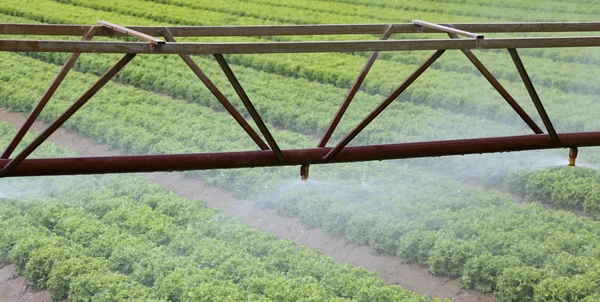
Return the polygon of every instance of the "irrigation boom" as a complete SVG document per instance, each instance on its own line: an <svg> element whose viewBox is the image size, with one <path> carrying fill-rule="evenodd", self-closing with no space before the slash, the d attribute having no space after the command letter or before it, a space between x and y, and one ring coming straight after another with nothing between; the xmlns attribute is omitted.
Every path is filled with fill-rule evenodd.
<svg viewBox="0 0 600 302"><path fill-rule="evenodd" d="M518 48L600 47L600 36L582 36L486 38L485 33L543 33L600 32L600 22L490 23L438 24L417 20L409 24L290 25L286 26L123 26L105 21L92 25L0 24L0 35L73 36L82 36L81 41L14 39L0 39L0 51L23 52L67 52L71 53L58 73L0 157L0 177L147 172L259 167L269 166L300 165L302 179L308 178L309 164L319 164L516 151L557 148L570 148L570 164L574 166L578 147L600 146L600 132L564 133L556 132L518 53ZM138 54L178 54L254 142L259 150L211 153L34 159L27 158L34 151L130 62ZM497 91L534 134L529 135L361 146L347 145L435 62L447 50L460 50ZM372 52L325 132L315 148L281 150L223 55L229 54L300 53L325 52L358 52ZM408 51L428 50L435 51L403 81L372 111L338 142L331 147L326 147L332 135L381 51ZM123 57L108 70L65 111L58 117L18 154L11 158L14 151L71 69L81 53L122 53ZM507 49L543 123L545 133L483 64L472 51L479 49ZM319 35L347 35L351 34L382 35L376 40L361 40L286 42L176 42L177 37L229 37ZM254 129L193 60L191 54L212 54L235 90L258 129ZM395 33L443 33L449 37L444 39L416 39L388 40ZM136 38L140 42L108 41L97 42L91 41L94 36Z"/></svg>

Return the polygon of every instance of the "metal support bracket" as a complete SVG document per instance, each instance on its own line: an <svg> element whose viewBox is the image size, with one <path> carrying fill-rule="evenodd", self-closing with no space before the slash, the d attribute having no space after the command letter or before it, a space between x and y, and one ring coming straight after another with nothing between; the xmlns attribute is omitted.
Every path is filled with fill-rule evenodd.
<svg viewBox="0 0 600 302"><path fill-rule="evenodd" d="M26 120L19 129L9 144L4 151L0 158L8 159L22 140L25 135L54 94L60 85L72 68L79 57L81 53L72 53L67 59L56 76L53 80L49 87L44 93L32 110ZM97 31L97 27L91 27L80 40L87 41L91 40Z"/></svg>
<svg viewBox="0 0 600 302"><path fill-rule="evenodd" d="M338 125L347 109L354 98L359 89L378 56L381 51L373 51L357 77L337 112L319 143L318 146L322 148L326 146L333 133ZM394 33L394 28L391 24L382 35L379 40L386 40Z"/></svg>
<svg viewBox="0 0 600 302"><path fill-rule="evenodd" d="M267 141L267 142L280 162L283 163L285 159L281 150L277 144L275 140L257 111L243 88L227 62L224 57L220 54L215 54L214 56L236 92L261 132Z"/></svg>
<svg viewBox="0 0 600 302"><path fill-rule="evenodd" d="M384 110L402 93L421 75L446 51L444 50L438 50L432 55L414 71L389 95L361 122L348 134L330 151L325 155L324 159L325 163L329 161L347 145L355 137L366 127Z"/></svg>
<svg viewBox="0 0 600 302"><path fill-rule="evenodd" d="M137 55L135 54L126 54L114 65L105 73L85 92L65 111L23 150L13 159L8 162L0 172L0 177L5 176L28 156L38 148L42 143L74 114L90 99L103 87Z"/></svg>
<svg viewBox="0 0 600 302"><path fill-rule="evenodd" d="M121 33L144 40L152 44L156 45L165 43L165 41L158 39L154 37L126 27L122 26L109 22L100 20L102 21L97 21L98 24L102 26Z"/></svg>
<svg viewBox="0 0 600 302"><path fill-rule="evenodd" d="M548 115L527 72L523 63L516 49L510 48L508 50L515 65L530 96L543 122L546 129L555 145L561 145L560 141L552 123L550 120Z"/></svg>
<svg viewBox="0 0 600 302"><path fill-rule="evenodd" d="M465 49L461 50L465 55L479 71L498 92L513 109L532 130L537 134L542 134L543 132L535 122L531 118L522 108L510 94L499 82L483 64L475 55L472 51ZM451 33L449 33L450 38L455 39L459 39L458 35Z"/></svg>
<svg viewBox="0 0 600 302"><path fill-rule="evenodd" d="M269 148L266 144L244 118L223 94L188 54L178 54L182 59L211 92L237 122L258 146L262 150L269 150ZM164 28L162 32L165 38L169 42L176 42L173 36L167 28Z"/></svg>

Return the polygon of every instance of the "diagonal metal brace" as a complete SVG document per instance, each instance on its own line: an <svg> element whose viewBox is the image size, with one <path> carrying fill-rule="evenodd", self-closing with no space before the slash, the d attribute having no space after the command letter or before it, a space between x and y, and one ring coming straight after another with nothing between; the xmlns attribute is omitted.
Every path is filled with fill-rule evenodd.
<svg viewBox="0 0 600 302"><path fill-rule="evenodd" d="M152 44L156 45L165 43L165 41L156 38L151 36L132 29L109 22L100 20L101 21L97 21L97 24L115 31L134 37L144 40Z"/></svg>
<svg viewBox="0 0 600 302"><path fill-rule="evenodd" d="M448 33L465 36L476 39L484 39L483 35L466 31L457 29L447 26L420 20L412 20L414 21L412 23L416 26L421 28L425 27L441 31L442 32Z"/></svg>
<svg viewBox="0 0 600 302"><path fill-rule="evenodd" d="M414 71L388 96L364 119L331 150L324 156L324 162L328 162L348 144L355 137L366 127L386 108L402 93L421 75L446 51L444 50L438 50L432 55Z"/></svg>
<svg viewBox="0 0 600 302"><path fill-rule="evenodd" d="M285 159L281 150L277 144L275 140L257 111L246 93L235 75L224 57L220 54L214 54L214 56L223 71L229 80L247 110L251 116L261 132L280 163L284 163Z"/></svg>
<svg viewBox="0 0 600 302"><path fill-rule="evenodd" d="M0 178L5 176L28 156L33 152L53 133L61 126L104 86L136 56L136 53L125 55L105 73L86 91L65 111L23 150L0 171Z"/></svg>
<svg viewBox="0 0 600 302"><path fill-rule="evenodd" d="M269 147L248 123L244 118L223 94L188 54L178 54L182 59L218 100L252 139L258 146L261 150L269 150ZM162 28L162 34L168 42L176 42L176 41L171 33L167 28Z"/></svg>
<svg viewBox="0 0 600 302"><path fill-rule="evenodd" d="M513 109L532 130L537 134L542 134L543 132L539 127L509 93L499 82L483 64L473 53L472 51L465 49L461 50L465 55L480 72L490 83ZM458 35L451 33L447 34L453 39L459 39Z"/></svg>
<svg viewBox="0 0 600 302"><path fill-rule="evenodd" d="M81 53L72 53L67 59L54 79L30 113L25 122L24 122L0 157L6 159L10 157L25 135L54 94L60 85L72 68L79 57ZM98 28L93 26L84 35L81 40L84 41L90 41L96 33Z"/></svg>
<svg viewBox="0 0 600 302"><path fill-rule="evenodd" d="M551 138L553 142L557 146L561 144L555 129L543 105L531 80L519 55L516 49L510 48L508 50L528 92L543 122L545 127Z"/></svg>
<svg viewBox="0 0 600 302"><path fill-rule="evenodd" d="M322 138L317 146L322 148L326 146L333 133L341 120L347 109L354 98L363 82L378 56L381 51L373 51L357 77L354 83L345 98ZM383 34L380 38L380 40L387 40L393 33L395 29L391 24Z"/></svg>

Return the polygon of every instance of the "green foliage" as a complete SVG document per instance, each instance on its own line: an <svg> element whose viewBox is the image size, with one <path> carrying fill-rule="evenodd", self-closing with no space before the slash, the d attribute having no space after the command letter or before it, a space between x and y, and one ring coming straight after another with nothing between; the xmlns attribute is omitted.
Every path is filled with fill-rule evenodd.
<svg viewBox="0 0 600 302"><path fill-rule="evenodd" d="M24 208L0 223L7 230L1 234L0 245L17 268L18 272L25 275L37 288L49 288L55 300L67 298L71 301L184 301L188 300L209 301L311 301L336 300L361 296L361 300L396 301L425 301L423 297L408 292L398 287L385 285L379 277L363 269L343 266L320 254L249 228L237 220L222 215L200 202L191 202L160 190L145 182L137 182L137 187L112 189L118 183L129 182L128 178L98 177L86 181L79 179L57 179L55 197L24 203L9 201L0 204L8 208ZM167 198L165 205L161 204L161 198ZM89 189L91 182L98 188ZM136 196L135 200L124 196Z"/></svg>
<svg viewBox="0 0 600 302"><path fill-rule="evenodd" d="M496 281L506 268L517 267L521 265L521 261L517 258L513 256L496 256L487 254L483 254L474 258L470 258L466 263L461 278L461 283L465 288L478 290L485 292L494 292L497 287Z"/></svg>
<svg viewBox="0 0 600 302"><path fill-rule="evenodd" d="M513 267L505 269L499 277L497 281L497 288L495 294L498 301L534 301L534 288L540 281L544 279L543 273L535 268L525 266L527 267Z"/></svg>
<svg viewBox="0 0 600 302"><path fill-rule="evenodd" d="M101 259L97 267L64 277L57 273L56 289L62 298L72 282L77 285L70 300L175 299L353 299L367 301L424 300L395 287L371 285L380 282L361 272L353 274L312 253L252 232L236 221L218 216L213 210L156 192L157 188L131 183L127 192L111 187L91 193L86 187L59 200L79 208L76 212L59 203L22 209L0 203L0 257L14 261L20 270L51 287L54 268L79 270L72 259ZM428 264L434 273L461 277L465 286L498 293L499 300L556 299L571 300L598 296L589 275L596 267L593 252L598 243L598 225L560 212L548 212L536 206L517 205L509 198L487 190L475 190L416 169L392 168L390 173L406 179L426 180L434 185L414 189L399 184L393 200L364 196L365 203L350 203L346 200L281 197L262 204L283 214L299 216L302 221L359 244L370 244L378 250L398 255L406 261ZM569 3L550 3L530 14L533 3L509 0L496 10L471 0L447 4L356 0L322 2L258 0L251 2L207 0L111 1L68 0L36 2L35 6L4 0L0 12L42 22L65 23L93 23L101 17L121 24L245 24L312 23L327 20L337 23L400 22L398 9L421 13L425 19L449 21L468 17L480 20L537 19L546 21L557 17L553 9L584 19L597 16L598 8ZM76 117L64 126L127 153L168 153L225 150L254 147L229 120L212 110L223 110L174 55L135 60L117 79L134 87L110 84L84 108L86 118ZM356 72L340 71L335 66L362 66L365 54L356 53L299 57L290 55L264 56L232 55L228 57L240 77L254 79L245 85L263 116L273 126L302 133L273 131L283 147L315 145L310 136L322 133ZM379 143L387 140L408 141L523 132L522 128L507 124L517 120L512 111L489 95L467 61L458 60L458 54L448 54L450 63L437 65L409 91L380 117L381 123L357 137L357 143ZM597 56L547 49L531 51L524 55L537 72L535 83L553 89L543 97L546 105L557 113L554 120L561 129L589 130L598 125L593 114L598 111ZM505 184L512 192L565 209L580 209L600 218L598 177L576 170L558 169L506 177ZM7 73L0 75L0 103L14 110L27 111L58 68L31 58L61 65L67 54L21 54L3 54L1 59ZM381 67L375 66L352 106L338 131L343 134L362 113L397 84L388 82L390 75L403 75L420 63L425 53L380 54ZM80 57L76 69L86 74L73 72L41 118L51 120L89 84L112 63L113 55ZM241 196L258 196L266 191L247 184L277 184L273 170L256 170L241 174L221 172L195 173L208 182L229 188ZM480 54L511 91L522 88L497 51ZM56 236L66 239L75 251L73 257L54 248L42 253L42 247L53 244ZM220 74L218 67L207 58L195 57L208 74ZM153 90L194 104L186 104L135 89ZM228 87L225 77L213 77L218 87ZM230 88L223 91L237 105L241 105ZM141 292L160 287L164 292L144 296ZM274 81L281 83L282 94L269 89ZM277 16L264 9L263 3L277 7ZM548 72L546 65L559 65L561 71ZM169 77L148 73L148 69L164 71ZM306 37L276 37L283 42ZM572 99L580 100L587 106L572 106ZM524 91L515 92L516 99L528 97ZM216 280L212 288L204 275ZM461 124L472 125L467 130L454 126ZM299 14L299 10L310 9L311 14ZM583 80L573 75L592 75ZM462 9L461 4L470 4L470 10ZM500 171L491 181L503 178ZM255 296L240 296L250 290Z"/></svg>
<svg viewBox="0 0 600 302"><path fill-rule="evenodd" d="M524 172L516 173L505 180L505 187L514 193L524 196L533 201L541 201L559 208L568 209L582 210L594 217L600 217L600 178L597 172L590 169L577 167L564 167L554 169L544 170L533 172Z"/></svg>
<svg viewBox="0 0 600 302"><path fill-rule="evenodd" d="M71 288L71 284L76 277L88 273L93 273L104 274L109 272L110 262L103 258L93 258L86 256L73 256L73 257L53 265L46 284L52 295L52 299L57 300L61 300L66 299Z"/></svg>

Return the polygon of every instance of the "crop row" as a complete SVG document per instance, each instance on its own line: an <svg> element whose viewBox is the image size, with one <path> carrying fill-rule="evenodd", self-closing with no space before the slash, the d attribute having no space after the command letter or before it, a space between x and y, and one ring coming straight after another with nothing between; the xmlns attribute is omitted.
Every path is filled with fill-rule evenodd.
<svg viewBox="0 0 600 302"><path fill-rule="evenodd" d="M401 98L416 103L423 103L435 107L453 108L457 111L469 112L498 119L507 118L514 121L516 116L504 102L492 90L482 79L478 79L474 82L467 75L457 81L457 76L451 81L441 80L431 73L436 71L428 71L420 81ZM591 111L586 108L595 104L595 97L562 93L554 90L543 90L542 96L559 130L594 130L598 128L590 121L584 121L584 117L589 115ZM277 107L278 115L266 114L267 119L278 125L283 123L299 125L290 129L308 134L313 134L316 127L318 135L322 132L328 120L335 110L335 104L322 104L333 109L315 111L318 117L314 119L308 117L307 113L298 113L298 108L308 108L295 105L296 100L309 100L303 97L275 106L264 106L271 110ZM173 88L163 85L159 75L148 73L146 66L143 71L139 69L136 73L145 75L132 77L130 83L141 88L158 90L179 97L190 94L189 86L181 84L187 81L191 85L202 86L193 77L172 81L178 84ZM158 58L167 62L160 62L155 55L142 65L155 67L154 70L159 70L165 66L174 69L171 75L177 75L183 72L190 73L184 65L176 62L177 58L172 56ZM522 93L514 95L521 99L529 98L519 85L511 85L510 90L516 90ZM102 69L93 64L88 63L80 65L92 67L84 71L91 71L95 73L101 73ZM204 66L212 65L217 74L221 74L214 63L207 59L199 62ZM65 55L49 55L45 57L50 57L53 62L61 62ZM327 100L341 100L345 92L341 91ZM272 85L259 88L272 96L282 97L265 88ZM459 83L469 86L461 90L450 83ZM290 57L289 64L290 73L294 68L295 64ZM345 120L359 120L367 110L363 109L364 111L354 119L349 118ZM274 65L264 65L266 71L273 71ZM481 92L473 94L472 87L477 87ZM531 112L532 105L525 101L525 106ZM298 123L288 115L302 119ZM287 91L297 90L297 86L291 87ZM579 105L585 106L574 106L573 99ZM354 103L353 108L362 109ZM472 86L472 83L480 83L480 85ZM277 76L268 76L273 80ZM476 99L475 95L484 95ZM319 126L313 121L320 121ZM279 66L284 61L279 60ZM314 120L307 124L307 120ZM394 83L388 83L391 87Z"/></svg>
<svg viewBox="0 0 600 302"><path fill-rule="evenodd" d="M490 10L488 2L480 2L470 3L470 9L464 9L464 1L460 2L458 8L452 11L452 13L437 20L430 19L428 14L432 10L446 10L448 5L441 5L436 1L422 1L417 4L392 2L379 6L370 1L362 4L353 4L349 1L339 1L329 2L320 0L298 1L258 0L251 0L250 2L273 6L277 11L279 7L293 8L309 12L315 11L331 13L337 15L344 15L371 18L378 23L387 22L397 23L402 22L410 22L414 19L424 19L428 21L449 23L450 22L464 23L469 22L499 22L493 18L470 18L461 17L457 20L455 15L469 14L473 11L472 7L481 7L480 13L492 12L492 14L503 13L509 16L500 16L501 21L534 21L530 17L538 17L538 13L532 16L525 8L518 6L511 10L504 1L501 5L502 9ZM522 54L526 56L547 58L554 61L575 62L586 64L599 64L600 58L597 54L586 49L547 49L527 49ZM547 17L541 18L537 21L563 21L563 15L570 10L581 9L580 4L568 8L564 1L553 5L546 0L544 5L534 4L536 12L547 10L551 12ZM588 14L595 9L586 4L586 16L573 17L569 21L576 19L583 21L596 21L595 16ZM195 2L184 0L161 0L160 2L184 3L188 7L195 7ZM394 56L394 53L384 53L384 57L406 62L402 55ZM536 35L566 35L562 33L520 33L519 36ZM398 16L402 17L406 11L410 11L409 20L399 20ZM525 10L526 18L514 19L515 14L520 14ZM398 37L407 38L415 38L420 36L403 34ZM501 50L492 50L502 56L506 53ZM555 5L561 6L559 16L557 15ZM568 33L572 35L590 35L590 33ZM493 65L494 69L503 66ZM487 34L491 36L499 36L496 34ZM529 3L517 2L522 5ZM428 13L423 16L421 11ZM495 59L489 59L493 63Z"/></svg>
<svg viewBox="0 0 600 302"><path fill-rule="evenodd" d="M158 95L131 87L110 84L87 104L64 126L68 129L84 133L101 143L106 143L129 154L149 153L153 154L162 153L250 150L256 147L246 134L234 123L231 117L196 104L215 106L219 104L206 94L194 96L195 104ZM356 140L361 143L379 143L421 140L429 138L487 135L500 135L506 131L519 134L520 129L498 125L488 121L452 115L441 110L432 110L427 107L401 103L382 116L383 122L377 122ZM41 95L57 71L57 66L14 54L1 54L0 59L5 69L0 82L0 104L15 111L30 111L38 95ZM56 116L83 92L84 88L90 86L96 77L72 71L41 116L45 120L50 120ZM282 148L311 147L317 145L317 139L292 132L276 129L270 124L274 136ZM318 84L309 84L299 92L314 100L327 99L328 93L319 89ZM307 113L306 123L329 118L316 113L323 107L317 107L306 99L301 106L312 107L314 113ZM269 113L267 106L273 105L272 110L286 111L274 101L268 103L256 102L260 113ZM362 95L357 101L369 103L368 95ZM256 88L264 85L260 78L255 77ZM478 127L460 127L465 121ZM106 65L113 63L107 59L101 64ZM176 83L170 82L185 87L186 82ZM265 179L274 176L259 176ZM336 108L329 107L330 113ZM231 185L234 189L240 185ZM195 93L191 88L188 93ZM320 92L320 96L313 93Z"/></svg>
<svg viewBox="0 0 600 302"><path fill-rule="evenodd" d="M494 1L487 1L483 2L479 1L421 1L417 3L401 3L393 1L381 0L372 1L366 0L327 0L318 2L324 2L330 5L337 4L337 7L345 7L349 10L353 8L358 11L379 12L390 14L390 11L408 11L415 14L422 12L429 13L435 13L454 16L461 16L468 19L479 18L483 18L497 20L496 22L503 22L507 20L514 21L525 21L529 22L538 21L546 21L558 19L567 13L571 21L587 21L594 20L592 14L599 9L586 0L586 9L582 9L582 5L578 4L560 1L561 2L546 1L533 3L514 1L505 1L494 3ZM276 0L251 0L255 1L280 2ZM442 22L447 22L445 19L435 21ZM536 14L531 14L531 10L535 10Z"/></svg>
<svg viewBox="0 0 600 302"><path fill-rule="evenodd" d="M314 136L320 136L344 95L346 90L299 79L284 78L264 72L257 72L252 69L234 66L235 71L241 79L253 79L253 81L243 81L244 86L255 103L260 113L275 126ZM432 110L428 107L397 101L355 140L361 143L380 143L452 138L487 136L524 133L524 128L493 123L485 120L455 114L442 110ZM154 56L152 61L145 61L139 56L121 73L121 81L149 90L162 92L218 110L223 110L210 94L181 61L174 57ZM360 92L335 135L334 139L345 133L373 107L384 96L370 96ZM76 67L81 71L99 74L115 61L118 56L109 56L83 55ZM228 97L239 107L240 103L219 69L211 59L195 58ZM581 118L589 114L584 107L575 107L571 104L564 102L562 112L570 118L569 123L576 125L575 129L595 129L594 119L588 121ZM467 167L462 172L472 177L473 167L481 167L481 171L488 169L495 170L502 169L502 162L494 160L499 156L494 154L484 165L479 161L476 165L461 163L459 167ZM43 54L37 57L59 64L65 59L64 55ZM9 105L15 110L29 110L30 102L18 101ZM443 169L457 171L457 165L449 161L439 161L435 164L444 164ZM423 92L422 98L429 98L428 94L441 97L445 95L433 88ZM315 142L298 143L291 147L304 147L316 144ZM39 83L48 83L52 74L47 74ZM46 85L40 85L36 89L41 93ZM508 107L499 99L497 105L501 107ZM16 22L23 19L12 18L9 22ZM165 105L163 110L169 111L169 105ZM174 61L161 61L171 57ZM559 130L563 130L562 124L558 124ZM593 100L589 99L586 103L593 104ZM151 69L158 72L146 72ZM491 162L498 165L486 165ZM247 138L240 138L245 142Z"/></svg>
<svg viewBox="0 0 600 302"><path fill-rule="evenodd" d="M85 106L82 113L74 116L73 121L66 124L67 129L86 133L101 143L107 143L130 154L239 150L246 150L256 148L251 141L227 114L219 114L202 106L219 107L218 103L203 89L199 88L197 81L182 74L182 82L175 82L170 79L164 84L177 85L183 89L189 83L191 87L184 96L195 103L187 103L121 85L110 85ZM467 117L408 103L397 103L355 140L365 144L413 141L431 139L501 135L507 133L523 133L520 128ZM274 98L253 98L259 111L272 122L277 121L275 125L270 125L274 136L282 148L311 147L317 145L317 139L291 132L274 129L273 126L303 129L314 127L317 131L322 128L335 110L334 106L327 106L326 99L338 96L338 92L321 89L321 84L301 82L297 94L290 94L289 103L298 100L294 106L304 106L310 110L299 112L296 119L284 120L292 116L281 103ZM37 95L41 95L57 70L57 66L13 54L4 54L1 61L7 72L0 83L1 105L17 111L30 111ZM48 120L55 116L93 82L94 76L73 72L58 91L42 118ZM473 166L481 167L480 171L502 168L501 161L487 161L498 165L469 164L460 159L428 162L444 169L473 176ZM268 91L254 90L269 85L270 80L251 73L246 76L255 80L249 87L252 95L263 93L268 97ZM355 109L347 114L350 119L341 127L342 133L350 128L364 113ZM363 104L367 106L376 100L360 93L356 105ZM129 68L137 64L135 58L131 66L126 67L122 79L140 75L127 73ZM106 67L114 62L106 58L95 57ZM168 69L175 65L163 65L164 73L173 75L177 72ZM118 121L107 121L102 115L109 115ZM214 129L227 129L225 133L213 132ZM299 82L293 79L280 79L284 81ZM523 162L533 157L523 156ZM215 83L220 84L218 78L214 78ZM281 112L288 115L275 116ZM214 141L218 136L224 139ZM98 122L102 127L95 128ZM231 188L240 188L236 184Z"/></svg>
<svg viewBox="0 0 600 302"><path fill-rule="evenodd" d="M584 92L595 93L589 88L598 86L591 77L597 70L588 66L590 55L594 58L600 58L597 53L581 50L575 52L562 49L551 59L527 57L527 62L536 67L535 79L540 85L555 87L568 92ZM142 5L147 5L141 0L132 0L124 4L117 1L112 2L106 1L101 3L85 0L61 0L61 2L105 11L137 16L151 19L157 22L166 22L175 24L196 25L208 25L205 18L201 17L208 12L201 9L194 9L199 6L198 2L189 2L189 7L180 7L155 3L142 14L136 8ZM352 66L363 63L368 54L363 52L359 56L344 54L313 54L311 59L302 61L304 66L312 66L314 61L321 62L323 72L333 67L334 72L340 64L324 65L330 62L337 63L342 60L345 66ZM421 52L406 53L400 52L391 52L383 55L381 65L385 66L386 73L402 73L403 67L389 63L394 62L411 65L418 65L426 58L427 52ZM517 82L517 76L511 63L498 62L508 60L507 52L489 52L482 54L482 58L498 76L512 82ZM436 68L451 72L479 74L459 51L452 51L446 55L452 64L443 64ZM571 57L576 54L586 58L581 64L567 68L553 61L560 61L563 56ZM222 20L214 24L228 24L229 13L209 12L210 17ZM258 24L262 23L271 24L271 22L240 20L232 24ZM277 37L276 40L295 40L306 39L305 37ZM563 85L559 79L579 78L577 81L568 81L570 85ZM590 77L579 79L581 70L586 70ZM311 40L322 39L331 39L327 36L314 36ZM374 70L377 79L388 78ZM380 81L372 84L379 88L385 87ZM397 36L415 38L419 35L411 35L406 34ZM367 38L367 36L354 36L346 38L350 39ZM346 80L348 84L355 78L354 74ZM545 72L549 64L552 69L552 73ZM167 17L162 12L167 10L171 12ZM234 6L246 13L247 9ZM534 53L544 52L547 50L539 50ZM285 75L297 76L286 72ZM372 76L366 83L372 82ZM354 22L362 21L353 18ZM278 10L278 15L284 14ZM405 74L411 70L404 70ZM372 21L362 20L366 23ZM568 59L571 64L573 59ZM297 11L293 15L298 16Z"/></svg>
<svg viewBox="0 0 600 302"><path fill-rule="evenodd" d="M3 12L35 18L47 22L70 23L93 23L99 16L127 24L132 21L128 18L123 19L121 14L129 14L145 18L150 18L156 22L165 23L201 25L216 24L273 24L269 22L256 20L232 20L230 15L221 13L209 13L207 18L199 11L159 4L147 5L142 0L138 3L134 1L125 3L113 2L90 2L73 0L68 3L104 10L104 12L97 11L92 15L89 10L47 2L44 8L58 11L50 20L48 16L39 16L39 11L16 4L3 7ZM243 55L233 56L234 62L247 66L248 61L254 61L253 66L258 69L262 69L263 65L273 65L276 72L291 76L302 76L314 80L346 86L350 85L365 59L366 53L360 53L360 56L344 54L313 54L309 56L288 55L284 56L253 56ZM575 81L569 81L569 85L564 85L561 79L577 78L581 70L589 69L589 72L594 73L595 69L582 64L568 68L551 64L553 60L560 60L564 57L568 57L568 61L573 62L573 51L560 50L556 53L546 53L546 51L553 52L558 50L536 50L534 55L551 56L547 59L530 58L537 68L547 69L548 65L553 66L552 73L542 72L534 73L541 84L552 86L567 91L593 93L596 85L589 77ZM389 91L393 86L385 75L398 72L401 77L425 59L425 52L399 53L384 53L382 63L376 65L372 76L368 78L365 87L370 92ZM489 52L484 54L483 59L489 63L497 75L511 81L516 81L516 74L510 64L499 64L495 62L509 58L506 53ZM441 64L438 68L450 72L463 72L478 74L459 52L448 52L447 56L453 64ZM77 18L67 20L59 17L64 9L72 12L81 11ZM355 71L348 74L336 75L341 66L357 66ZM294 65L291 69L278 65L277 59L287 57ZM589 63L590 55L589 51L580 53L585 63ZM142 6L149 7L143 14L135 8ZM314 61L319 61L322 67L315 71ZM161 12L166 10L174 12L167 16ZM284 40L299 39L279 37ZM393 60L402 64L391 64ZM561 77L557 77L557 72L561 72ZM385 66L378 70L379 65ZM147 20L140 24L147 24Z"/></svg>
<svg viewBox="0 0 600 302"><path fill-rule="evenodd" d="M202 202L187 200L138 178L129 176L105 176L101 177L71 177L48 179L39 178L1 182L2 190L23 194L33 187L45 187L41 194L35 191L20 197L24 202L4 199L0 201L0 225L4 231L0 235L0 260L13 262L18 273L22 274L38 288L49 288L55 301L68 297L70 301L141 300L181 301L190 299L268 301L275 300L302 301L425 301L429 299L408 292L396 286L386 286L377 275L366 270L338 264L328 257L245 226L240 222L205 206ZM4 145L15 131L10 125L0 123L0 141ZM48 144L41 152L43 156L67 155L71 153Z"/></svg>
<svg viewBox="0 0 600 302"><path fill-rule="evenodd" d="M552 205L557 208L561 208L569 210L581 210L597 219L600 218L600 175L595 171L588 168L568 167L534 171L520 171L508 177L505 182L505 187L512 192L525 197L531 201L538 201Z"/></svg>
<svg viewBox="0 0 600 302"><path fill-rule="evenodd" d="M593 253L598 245L596 223L565 212L546 211L540 206L519 204L508 197L488 190L471 188L421 169L402 165L372 163L368 164L338 165L333 169L315 167L314 172L324 179L338 179L341 174L348 182L341 184L348 197L329 197L318 189L322 186L297 186L273 193L271 188L277 189L281 176L292 170L259 169L202 173L195 173L211 183L237 189L238 194L253 194L262 204L288 215L296 215L309 224L322 227L329 232L340 235L353 242L371 245L384 252L398 255L403 259L428 265L431 271L437 274L461 277L465 287L495 292L499 299L518 300L549 295L568 295L573 288L565 285L557 289L552 287L566 282L574 286L581 281L591 282L597 267ZM241 146L250 146L251 142L234 135L226 116L201 109L197 106L127 87L110 84L84 108L85 114L80 115L67 127L100 141L104 141L127 152L183 152L198 151L200 143L228 150L235 141ZM44 88L42 78L51 76L56 67L30 59L21 59L19 68L7 76L18 89L3 88L2 103L17 106L32 106L31 95L39 94ZM45 120L55 114L84 87L93 81L93 77L73 72L58 93ZM296 137L299 143L308 140L302 136L276 133L292 146L291 137ZM577 293L582 297L595 294L599 289L592 285L589 291ZM165 129L161 136L149 137L150 130ZM567 267L573 263L577 263L576 269L557 270L556 267ZM385 188L374 185L378 183L389 184ZM365 186L356 185L362 181L367 181ZM222 135L232 135L227 138L225 143ZM203 122L203 116L212 123Z"/></svg>
<svg viewBox="0 0 600 302"><path fill-rule="evenodd" d="M397 255L403 260L427 265L432 273L460 278L464 287L494 293L499 301L515 301L578 300L590 295L597 295L599 290L595 281L600 267L595 254L598 250L598 223L564 211L550 211L537 204L519 204L509 197L493 191L468 187L414 168L406 170L389 167L379 175L372 175L366 187L333 185L297 187L284 196L261 200L261 205L278 210L282 214L297 216L306 223L344 237L351 242L370 245L383 252ZM338 198L326 197L333 189L347 192ZM337 172L347 176L353 173L350 167ZM385 180L391 175L403 181Z"/></svg>

